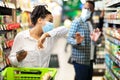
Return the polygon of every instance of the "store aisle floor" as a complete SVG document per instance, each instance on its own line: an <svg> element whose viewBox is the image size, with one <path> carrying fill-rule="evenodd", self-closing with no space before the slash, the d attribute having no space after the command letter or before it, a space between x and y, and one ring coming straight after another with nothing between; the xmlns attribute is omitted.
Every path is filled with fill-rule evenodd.
<svg viewBox="0 0 120 80"><path fill-rule="evenodd" d="M66 42L67 41L63 38L61 38L57 40L56 44L55 44L53 49L52 54L57 54L59 59L59 66L58 71L56 77L56 79L54 80L74 80L74 70L72 65L67 63L69 57L71 52L70 49L71 51L70 46L68 46L68 50L67 54L64 50Z"/></svg>
<svg viewBox="0 0 120 80"><path fill-rule="evenodd" d="M66 53L64 50L66 42L66 39L65 38L61 38L57 40L55 44L53 49L52 54L57 54L59 59L59 64L60 68L59 66L57 74L56 77L56 79L54 80L74 80L74 74L75 76L73 65L72 65L68 63L67 62L71 53L71 49L70 45L68 46L67 51ZM102 78L100 77L93 77L93 80L102 80Z"/></svg>

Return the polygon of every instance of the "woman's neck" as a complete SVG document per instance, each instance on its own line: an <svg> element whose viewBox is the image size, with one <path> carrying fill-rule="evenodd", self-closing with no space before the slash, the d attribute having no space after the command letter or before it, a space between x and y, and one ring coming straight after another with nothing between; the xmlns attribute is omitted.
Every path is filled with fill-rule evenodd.
<svg viewBox="0 0 120 80"><path fill-rule="evenodd" d="M40 37L43 33L41 29L36 27L33 27L30 31L30 36L36 39L39 39Z"/></svg>

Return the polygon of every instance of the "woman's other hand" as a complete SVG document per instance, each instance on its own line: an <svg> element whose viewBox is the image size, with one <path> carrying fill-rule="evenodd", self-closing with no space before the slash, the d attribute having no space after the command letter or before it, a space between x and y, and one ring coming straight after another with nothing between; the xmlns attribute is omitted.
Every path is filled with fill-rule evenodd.
<svg viewBox="0 0 120 80"><path fill-rule="evenodd" d="M15 53L18 53L16 55L18 62L21 62L27 55L27 51L21 50Z"/></svg>

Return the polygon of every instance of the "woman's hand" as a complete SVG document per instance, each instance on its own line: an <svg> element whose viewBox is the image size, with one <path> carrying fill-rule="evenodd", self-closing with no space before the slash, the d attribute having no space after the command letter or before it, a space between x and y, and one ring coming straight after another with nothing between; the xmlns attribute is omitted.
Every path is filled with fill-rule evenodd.
<svg viewBox="0 0 120 80"><path fill-rule="evenodd" d="M18 53L16 55L18 62L21 62L27 55L27 51L21 50L15 53Z"/></svg>
<svg viewBox="0 0 120 80"><path fill-rule="evenodd" d="M81 33L77 32L76 32L75 36L77 44L80 44L84 39L84 37L79 34Z"/></svg>
<svg viewBox="0 0 120 80"><path fill-rule="evenodd" d="M45 33L39 38L38 43L38 48L44 48L43 44L46 38L51 36L47 33Z"/></svg>
<svg viewBox="0 0 120 80"><path fill-rule="evenodd" d="M96 42L101 34L101 30L100 32L99 28L95 29L94 30L90 35L91 40L92 40Z"/></svg>

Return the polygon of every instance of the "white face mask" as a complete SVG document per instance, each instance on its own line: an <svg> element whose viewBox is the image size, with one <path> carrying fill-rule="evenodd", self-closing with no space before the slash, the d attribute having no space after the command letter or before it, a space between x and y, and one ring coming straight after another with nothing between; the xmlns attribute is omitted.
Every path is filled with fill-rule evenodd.
<svg viewBox="0 0 120 80"><path fill-rule="evenodd" d="M82 9L81 17L84 22L88 19L90 18L92 12L87 9Z"/></svg>

